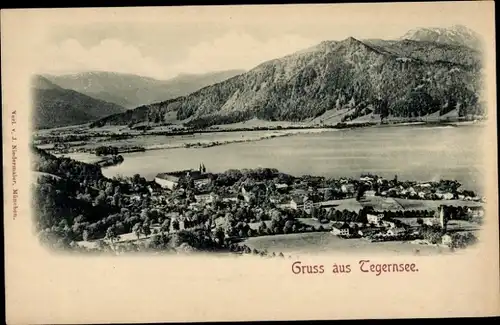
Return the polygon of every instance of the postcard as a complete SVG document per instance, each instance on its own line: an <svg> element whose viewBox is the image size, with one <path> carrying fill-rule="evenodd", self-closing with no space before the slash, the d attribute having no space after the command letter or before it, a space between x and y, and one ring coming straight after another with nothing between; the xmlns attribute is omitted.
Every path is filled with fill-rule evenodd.
<svg viewBox="0 0 500 325"><path fill-rule="evenodd" d="M488 316L500 313L495 56L494 3L489 1L307 5L142 7L1 10L3 149L6 311L8 324L67 324L161 322L368 319Z"/></svg>

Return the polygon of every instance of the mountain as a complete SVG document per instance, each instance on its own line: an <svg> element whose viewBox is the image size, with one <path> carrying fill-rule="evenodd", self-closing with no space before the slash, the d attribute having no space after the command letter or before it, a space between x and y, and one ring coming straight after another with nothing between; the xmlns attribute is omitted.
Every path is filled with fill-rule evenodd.
<svg viewBox="0 0 500 325"><path fill-rule="evenodd" d="M463 46L407 40L395 41L361 41L350 37L342 41L325 41L315 46L285 57L265 62L245 73L216 84L208 86L188 95L158 103L142 106L124 113L106 117L92 125L119 124L123 125L143 122L166 123L177 121L199 127L244 121L254 118L275 121L304 121L332 111L347 111L342 121L348 121L364 115L375 114L408 117L424 116L439 110L443 114L459 107L461 114L471 114L480 112L478 101L481 88L481 52Z"/></svg>
<svg viewBox="0 0 500 325"><path fill-rule="evenodd" d="M41 76L35 76L32 80L32 87L34 106L34 111L33 124L36 129L49 128L81 124L97 120L106 116L122 112L126 109L118 105L95 99L72 90L62 88Z"/></svg>
<svg viewBox="0 0 500 325"><path fill-rule="evenodd" d="M430 42L435 42L443 44L460 45L469 47L473 49L480 49L482 45L481 37L474 31L462 25L456 25L450 28L421 28L412 30L406 33L401 39Z"/></svg>
<svg viewBox="0 0 500 325"><path fill-rule="evenodd" d="M48 80L61 87L74 90L94 98L117 104L127 108L133 108L138 106L162 101L186 95L207 86L227 79L245 72L241 70L229 70L227 71L215 72L203 74L183 74L168 80L160 80L136 75L110 72L88 72L73 74L56 76L52 75L44 75Z"/></svg>

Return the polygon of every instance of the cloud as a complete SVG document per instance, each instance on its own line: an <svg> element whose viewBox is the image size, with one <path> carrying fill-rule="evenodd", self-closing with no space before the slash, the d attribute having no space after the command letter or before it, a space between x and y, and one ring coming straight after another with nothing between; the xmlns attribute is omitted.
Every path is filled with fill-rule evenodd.
<svg viewBox="0 0 500 325"><path fill-rule="evenodd" d="M177 69L187 72L206 71L217 71L229 69L243 69L248 70L265 61L281 57L295 52L311 46L317 43L316 41L296 35L286 35L279 37L271 38L265 41L261 41L246 33L231 32L220 37L208 42L202 42L190 48L187 56L184 61L179 64Z"/></svg>
<svg viewBox="0 0 500 325"><path fill-rule="evenodd" d="M161 77L165 74L165 66L154 58L143 55L135 46L124 43L116 39L105 39L95 46L88 48L83 47L76 39L67 39L59 44L46 49L41 56L44 59L39 62L39 70L48 73L67 73L87 71L106 71L137 74L146 76Z"/></svg>
<svg viewBox="0 0 500 325"><path fill-rule="evenodd" d="M118 39L105 39L98 44L89 48L85 48L75 39L68 39L41 52L39 65L41 73L72 73L86 71L106 71L137 74L162 79L173 77L181 73L201 73L233 69L241 69L248 70L265 61L286 55L314 45L316 41L295 35L286 35L265 40L259 40L247 33L230 32L222 36L209 41L204 41L190 47L175 49L175 44L172 44L172 49L186 53L179 62L162 62L162 53L157 53L155 57L145 55L134 45L125 43Z"/></svg>

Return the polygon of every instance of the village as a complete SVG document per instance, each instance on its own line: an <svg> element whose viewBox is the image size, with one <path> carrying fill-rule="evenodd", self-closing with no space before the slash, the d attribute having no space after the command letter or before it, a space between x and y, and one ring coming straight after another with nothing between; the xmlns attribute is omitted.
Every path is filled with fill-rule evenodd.
<svg viewBox="0 0 500 325"><path fill-rule="evenodd" d="M234 248L237 243L249 237L311 232L328 232L343 239L362 238L371 242L386 241L414 241L418 243L450 246L466 244L456 244L479 229L484 213L484 198L477 196L474 192L460 189L460 183L453 181L425 182L390 180L374 175L365 174L356 179L348 178L334 179L312 176L294 177L269 168L262 168L251 170L230 170L223 173L209 173L204 165L200 163L199 168L158 174L152 182L141 181L139 177L119 180L146 189L121 197L121 205L131 213L141 214L149 221L134 227L130 233L118 233L115 228L103 238L94 238L93 243L104 240L116 245L143 242L163 233L173 234L182 231L207 231L220 243Z"/></svg>

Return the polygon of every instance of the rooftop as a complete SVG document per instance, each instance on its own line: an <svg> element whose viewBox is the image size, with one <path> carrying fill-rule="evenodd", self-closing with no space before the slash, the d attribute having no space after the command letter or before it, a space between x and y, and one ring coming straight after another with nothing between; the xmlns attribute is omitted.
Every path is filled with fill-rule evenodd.
<svg viewBox="0 0 500 325"><path fill-rule="evenodd" d="M200 179L207 178L208 174L200 172L201 171L191 169L190 170L174 171L175 172L160 173L155 176L158 178L170 180L178 180L179 178L187 176L188 174L194 179Z"/></svg>

